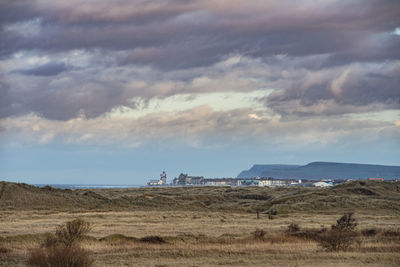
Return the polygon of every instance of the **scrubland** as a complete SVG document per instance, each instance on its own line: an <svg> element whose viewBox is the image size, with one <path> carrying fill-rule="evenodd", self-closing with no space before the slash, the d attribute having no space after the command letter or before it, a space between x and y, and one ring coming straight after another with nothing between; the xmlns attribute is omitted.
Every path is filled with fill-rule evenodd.
<svg viewBox="0 0 400 267"><path fill-rule="evenodd" d="M78 243L88 253L95 266L269 266L400 266L400 187L399 183L355 182L328 189L290 188L258 188L254 187L238 188L219 187L199 188L154 188L86 190L63 190L51 188L40 189L29 185L0 182L0 266L24 266L32 252L43 245L50 234L54 234L60 225L78 218L90 223L91 228ZM352 241L346 249L331 250L321 245L321 240L326 237L341 216L353 211L357 224L351 234ZM299 227L287 228L291 224Z"/></svg>

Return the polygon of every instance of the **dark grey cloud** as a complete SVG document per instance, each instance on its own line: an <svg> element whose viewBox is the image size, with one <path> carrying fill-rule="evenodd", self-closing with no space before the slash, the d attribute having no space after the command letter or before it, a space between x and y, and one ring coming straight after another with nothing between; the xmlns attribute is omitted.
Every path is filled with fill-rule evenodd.
<svg viewBox="0 0 400 267"><path fill-rule="evenodd" d="M163 97L175 94L233 90L251 91L259 88L245 88L239 89L218 84L208 89L193 86L195 79L202 76L213 77L220 72L214 65L232 55L242 55L249 59L249 66L235 66L241 71L256 66L260 86L278 89L264 101L268 107L283 115L331 115L389 108L399 108L399 83L400 37L389 33L400 26L400 2L395 0L313 1L252 1L170 0L166 1L124 0L112 1L48 0L5 0L0 2L0 64L4 78L1 84L2 104L0 117L34 112L51 119L65 120L84 114L91 119L121 105L136 107L130 99L137 96L145 101L153 97ZM49 57L52 63L30 68L20 65L15 69L9 63L17 52ZM79 50L98 57L82 67L53 62L68 62L68 52ZM130 69L141 68L151 68L146 74L130 75ZM135 81L144 85L134 87L128 85ZM226 72L236 70L225 67ZM172 74L184 72L181 76Z"/></svg>
<svg viewBox="0 0 400 267"><path fill-rule="evenodd" d="M73 49L87 49L98 48L116 50L131 50L134 54L136 49L150 48L157 52L145 57L133 56L127 58L124 62L147 63L168 69L207 65L217 62L225 55L232 53L244 53L258 58L278 54L287 54L295 56L330 53L334 62L354 60L366 61L399 58L400 38L380 38L373 40L377 34L390 32L400 25L400 2L386 0L317 2L277 3L273 1L253 2L246 4L237 2L231 3L208 1L118 1L114 3L107 1L96 1L83 4L79 1L54 1L50 4L46 1L29 1L29 5L22 1L19 5L7 0L3 7L7 16L2 20L3 25L34 18L41 18L42 31L39 35L15 38L12 33L2 32L5 41L2 48L2 55L17 50L40 49L46 51L61 51Z"/></svg>
<svg viewBox="0 0 400 267"><path fill-rule="evenodd" d="M9 86L2 90L2 100L4 102L0 111L0 117L6 117L12 115L21 115L32 112L44 117L57 120L65 120L80 116L84 116L88 118L96 117L110 110L116 106L122 105L134 107L134 104L129 102L130 95L128 95L119 87L115 83L94 81L81 79L75 83L68 83L64 85L54 86L50 89L47 87L50 81L44 81L30 87L30 91L23 88L11 90Z"/></svg>
<svg viewBox="0 0 400 267"><path fill-rule="evenodd" d="M64 63L58 63L52 62L47 64L33 68L27 69L18 70L14 71L25 75L42 76L54 76L59 74L69 69L71 69Z"/></svg>
<svg viewBox="0 0 400 267"><path fill-rule="evenodd" d="M397 62L393 64L389 63L362 65L358 64L342 67L333 68L328 71L307 71L303 72L299 75L294 75L289 79L281 80L276 83L279 87L279 83L285 84L283 89L275 92L268 96L265 100L266 105L283 115L300 115L304 116L317 115L335 115L351 113L374 111L386 109L400 109L400 63Z"/></svg>
<svg viewBox="0 0 400 267"><path fill-rule="evenodd" d="M34 1L22 0L2 0L0 3L0 24L2 27L6 24L13 23L17 22L31 19L39 15L39 14L33 5Z"/></svg>
<svg viewBox="0 0 400 267"><path fill-rule="evenodd" d="M14 114L15 114L15 99L12 98L10 90L10 87L5 83L0 80L0 118L2 118L10 116ZM0 78L2 78L1 75Z"/></svg>

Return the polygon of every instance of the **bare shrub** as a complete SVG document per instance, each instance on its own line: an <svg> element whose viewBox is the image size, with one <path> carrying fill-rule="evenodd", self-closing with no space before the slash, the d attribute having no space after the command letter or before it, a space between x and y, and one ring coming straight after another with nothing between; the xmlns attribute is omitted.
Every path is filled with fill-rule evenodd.
<svg viewBox="0 0 400 267"><path fill-rule="evenodd" d="M81 248L76 246L70 247L65 247L57 246L59 247L38 248L32 251L26 263L29 266L43 267L47 267L51 266L58 267L66 266L71 267L85 267L93 265L93 260L89 256L88 252Z"/></svg>
<svg viewBox="0 0 400 267"><path fill-rule="evenodd" d="M159 236L146 236L142 238L140 238L141 243L142 242L151 243L157 244L166 243L165 239Z"/></svg>
<svg viewBox="0 0 400 267"><path fill-rule="evenodd" d="M265 239L266 231L265 231L262 229L256 229L252 234L254 239L259 240L263 240Z"/></svg>
<svg viewBox="0 0 400 267"><path fill-rule="evenodd" d="M82 219L79 218L72 221L67 222L64 224L57 227L56 232L57 239L63 244L67 247L71 247L74 243L81 240L84 235L88 233L91 229L90 223Z"/></svg>
<svg viewBox="0 0 400 267"><path fill-rule="evenodd" d="M317 241L320 246L329 251L343 251L349 248L357 242L358 235L355 229L357 225L356 219L354 218L353 213L347 213L337 220L337 224L332 226L330 230L325 232L318 237Z"/></svg>
<svg viewBox="0 0 400 267"><path fill-rule="evenodd" d="M353 231L357 226L358 225L355 218L354 217L354 213L348 213L346 214L345 214L340 218L337 220L337 224L336 225L332 225L332 229L339 230Z"/></svg>

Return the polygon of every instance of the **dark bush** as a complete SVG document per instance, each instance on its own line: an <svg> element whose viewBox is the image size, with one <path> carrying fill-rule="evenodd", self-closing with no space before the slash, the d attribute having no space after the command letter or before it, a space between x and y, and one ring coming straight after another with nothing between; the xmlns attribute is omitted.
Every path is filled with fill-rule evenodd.
<svg viewBox="0 0 400 267"><path fill-rule="evenodd" d="M355 218L354 217L354 213L348 213L346 214L345 214L340 218L337 220L337 224L336 225L332 225L332 229L338 230L353 231L356 227L358 225Z"/></svg>
<svg viewBox="0 0 400 267"><path fill-rule="evenodd" d="M377 234L377 230L375 228L371 228L369 229L365 229L361 231L361 232L363 236L375 236Z"/></svg>
<svg viewBox="0 0 400 267"><path fill-rule="evenodd" d="M56 236L60 243L63 243L66 247L70 247L76 242L81 240L83 236L89 232L91 228L90 223L82 219L79 218L72 221L67 222L64 224L57 227L56 232Z"/></svg>
<svg viewBox="0 0 400 267"><path fill-rule="evenodd" d="M76 246L70 247L65 247L57 246L59 247L38 248L32 251L26 263L28 266L45 267L62 267L66 266L71 267L85 267L93 265L93 260L89 256L88 252L81 248Z"/></svg>
<svg viewBox="0 0 400 267"><path fill-rule="evenodd" d="M278 211L274 209L272 210L270 210L269 213L271 215L277 215L278 213Z"/></svg>
<svg viewBox="0 0 400 267"><path fill-rule="evenodd" d="M8 254L11 250L5 247L0 247L0 256L3 255L4 255Z"/></svg>
<svg viewBox="0 0 400 267"><path fill-rule="evenodd" d="M142 242L151 243L157 244L166 243L165 239L159 236L145 236L145 237L138 239Z"/></svg>
<svg viewBox="0 0 400 267"><path fill-rule="evenodd" d="M254 238L254 239L259 240L263 240L265 239L266 231L265 231L262 229L256 229L252 234Z"/></svg>

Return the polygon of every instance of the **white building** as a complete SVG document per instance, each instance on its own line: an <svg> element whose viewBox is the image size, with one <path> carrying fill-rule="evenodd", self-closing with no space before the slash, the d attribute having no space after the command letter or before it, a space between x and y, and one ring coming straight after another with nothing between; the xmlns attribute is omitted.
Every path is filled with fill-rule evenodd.
<svg viewBox="0 0 400 267"><path fill-rule="evenodd" d="M325 182L321 181L319 182L313 183L313 186L316 187L329 187L333 186L332 182Z"/></svg>
<svg viewBox="0 0 400 267"><path fill-rule="evenodd" d="M226 181L223 181L218 180L214 181L208 181L204 184L207 186L226 186L228 185Z"/></svg>
<svg viewBox="0 0 400 267"><path fill-rule="evenodd" d="M258 185L259 187L263 187L267 186L271 187L282 186L287 186L289 185L289 181L287 180L277 180L267 179L265 180L259 180Z"/></svg>

